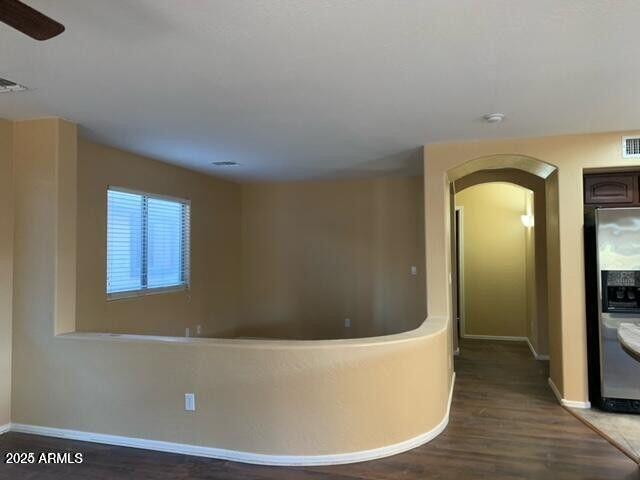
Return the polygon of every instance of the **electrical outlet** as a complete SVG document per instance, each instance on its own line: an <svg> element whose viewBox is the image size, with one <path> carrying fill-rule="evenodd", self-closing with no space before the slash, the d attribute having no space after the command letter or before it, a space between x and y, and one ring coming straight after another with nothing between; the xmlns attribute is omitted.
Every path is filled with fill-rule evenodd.
<svg viewBox="0 0 640 480"><path fill-rule="evenodd" d="M186 393L185 396L185 411L196 411L195 395L194 393Z"/></svg>
<svg viewBox="0 0 640 480"><path fill-rule="evenodd" d="M344 327L346 328L350 328L351 326L351 319L347 318L344 321Z"/></svg>
<svg viewBox="0 0 640 480"><path fill-rule="evenodd" d="M411 266L410 273L411 271L411 275L417 275L417 267L415 266Z"/></svg>
<svg viewBox="0 0 640 480"><path fill-rule="evenodd" d="M189 327L188 326L185 330L185 337L189 337L191 336L191 332Z"/></svg>

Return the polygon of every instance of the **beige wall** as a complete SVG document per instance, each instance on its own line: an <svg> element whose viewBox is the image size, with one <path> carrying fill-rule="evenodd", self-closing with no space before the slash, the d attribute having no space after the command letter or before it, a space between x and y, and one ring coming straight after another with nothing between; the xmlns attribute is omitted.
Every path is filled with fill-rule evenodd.
<svg viewBox="0 0 640 480"><path fill-rule="evenodd" d="M12 123L0 119L0 427L10 422L11 414L11 357L12 329L12 300L13 290L12 286L13 266L13 161Z"/></svg>
<svg viewBox="0 0 640 480"><path fill-rule="evenodd" d="M66 221L60 210L76 212L75 197L62 195L58 192L76 161L75 143L70 137L76 126L54 119L15 124L15 220L14 305L13 422L120 435L267 454L314 455L360 451L405 441L436 427L445 419L452 371L447 318L434 317L413 331L386 338L308 342L190 339L180 341L128 340L116 337L85 334L54 335L54 320L67 321L54 316L57 290L74 287L73 279L57 273L56 264L76 258L63 247L77 232L59 229L59 221ZM183 410L185 392L196 392L198 411L189 414Z"/></svg>
<svg viewBox="0 0 640 480"><path fill-rule="evenodd" d="M81 139L78 145L78 223L77 250L78 254L77 275L77 331L85 331L183 336L188 326L195 335L196 325L201 325L205 336L214 336L231 330L239 321L241 296L240 233L241 192L238 184L213 178L209 176L155 161L126 152L91 143ZM106 265L106 190L109 185L182 198L191 200L191 241L192 257L190 290L108 301L105 293Z"/></svg>
<svg viewBox="0 0 640 480"><path fill-rule="evenodd" d="M339 338L391 334L415 328L425 319L424 253L422 177L367 180L248 184L243 185L243 247L244 321L237 334L252 336L269 335L286 338ZM345 317L351 320L351 328L344 328ZM417 266L417 275L411 275L411 266Z"/></svg>
<svg viewBox="0 0 640 480"><path fill-rule="evenodd" d="M529 248L530 229L524 227L520 217L527 213L527 204L532 202L533 192L515 185L504 183L484 183L466 189L456 195L456 205L462 208L462 232L463 274L464 335L471 335L507 337L528 337L533 319L532 304L528 302L529 292L535 287L533 254L533 248Z"/></svg>
<svg viewBox="0 0 640 480"><path fill-rule="evenodd" d="M532 217L534 221L534 226L530 227L521 227L524 231L525 242L524 246L525 250L525 283L526 317L526 336L531 344L536 348L538 331L537 293L536 268L536 251L535 238L536 236L534 194L531 190L525 190L524 215ZM546 263L546 258L541 258L540 263ZM539 221L545 219L536 219ZM546 353L546 350L541 353Z"/></svg>
<svg viewBox="0 0 640 480"><path fill-rule="evenodd" d="M621 140L623 132L595 134L429 145L425 147L425 208L427 238L426 243L428 306L429 315L450 315L449 264L450 260L449 229L448 184L447 172L474 159L487 157L487 164L493 164L493 168L503 168L509 156L518 155L541 160L557 167L557 189L548 196L547 212L553 212L553 195L557 193L558 217L548 219L550 226L555 220L558 229L559 251L549 251L549 323L552 378L566 400L588 401L587 378L582 224L583 220L583 196L582 169L591 168L640 165L637 160L622 159ZM558 269L559 278L556 282L552 268ZM502 155L496 162L490 159L495 155ZM556 313L562 318L560 322L555 321ZM554 236L553 230L547 236Z"/></svg>
<svg viewBox="0 0 640 480"><path fill-rule="evenodd" d="M586 360L579 356L572 358L567 358L563 349L564 341L563 326L566 318L562 316L562 297L564 290L561 284L562 273L561 268L561 219L559 213L559 190L558 173L554 173L547 181L546 197L547 209L547 247L548 283L548 302L549 320L548 325L549 337L550 377L560 392L564 392L565 362L571 362L570 374L577 375L587 375L586 366L581 363ZM581 302L584 306L584 281L580 278L575 277L575 272L573 283L566 289L574 299L574 303ZM583 252L580 248L581 257L575 260L580 262L581 267L583 263ZM580 325L573 326L582 336ZM586 332L584 332L585 352L586 356ZM584 386L588 388L588 380L584 378ZM585 314L582 314L582 321L586 322ZM575 284L579 290L581 294L574 289ZM585 400L588 393L581 397ZM574 323L579 318L573 318Z"/></svg>
<svg viewBox="0 0 640 480"><path fill-rule="evenodd" d="M193 335L198 324L203 326L203 336L216 337L253 336L306 339L360 337L394 333L415 328L425 319L424 252L422 181L420 177L371 180L240 184L227 182L80 139L78 146L77 289L77 331L183 336L188 326ZM108 185L191 199L192 220L192 275L190 291L107 301L105 292L106 264L106 190ZM345 317L352 321L352 328L344 328ZM411 266L417 266L417 275L411 275Z"/></svg>

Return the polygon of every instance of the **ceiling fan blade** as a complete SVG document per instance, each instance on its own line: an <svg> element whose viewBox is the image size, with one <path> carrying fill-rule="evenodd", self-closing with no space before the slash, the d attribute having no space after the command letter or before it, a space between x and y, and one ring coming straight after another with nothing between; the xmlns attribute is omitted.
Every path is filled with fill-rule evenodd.
<svg viewBox="0 0 640 480"><path fill-rule="evenodd" d="M56 36L63 32L66 27L18 0L0 0L0 21L39 41L47 40Z"/></svg>

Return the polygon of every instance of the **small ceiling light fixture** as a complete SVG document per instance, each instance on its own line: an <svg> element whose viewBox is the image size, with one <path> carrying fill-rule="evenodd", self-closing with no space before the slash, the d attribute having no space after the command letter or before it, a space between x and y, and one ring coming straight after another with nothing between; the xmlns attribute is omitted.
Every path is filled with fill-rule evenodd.
<svg viewBox="0 0 640 480"><path fill-rule="evenodd" d="M502 113L497 112L495 113L490 113L483 115L483 119L488 123L499 123L503 121L505 117L506 116Z"/></svg>
<svg viewBox="0 0 640 480"><path fill-rule="evenodd" d="M237 166L241 165L237 162L233 161L215 161L211 163L213 164L212 165L220 167L226 167Z"/></svg>

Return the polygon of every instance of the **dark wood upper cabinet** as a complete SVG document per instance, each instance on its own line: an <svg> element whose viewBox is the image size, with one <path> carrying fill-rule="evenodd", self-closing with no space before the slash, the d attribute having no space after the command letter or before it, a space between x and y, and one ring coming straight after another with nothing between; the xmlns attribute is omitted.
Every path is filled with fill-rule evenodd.
<svg viewBox="0 0 640 480"><path fill-rule="evenodd" d="M638 173L616 173L614 174L593 174L585 175L584 180L585 204L596 205L628 205L638 203Z"/></svg>

